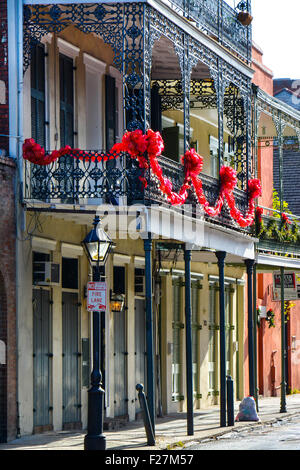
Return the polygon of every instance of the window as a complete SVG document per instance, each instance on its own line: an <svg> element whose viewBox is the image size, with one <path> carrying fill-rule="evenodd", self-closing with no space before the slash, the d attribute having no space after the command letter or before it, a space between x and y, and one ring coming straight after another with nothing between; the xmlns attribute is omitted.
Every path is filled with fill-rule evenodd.
<svg viewBox="0 0 300 470"><path fill-rule="evenodd" d="M141 296L145 294L145 269L135 268L135 294Z"/></svg>
<svg viewBox="0 0 300 470"><path fill-rule="evenodd" d="M71 289L78 289L78 259L76 258L64 258L63 256L62 261L62 288Z"/></svg>
<svg viewBox="0 0 300 470"><path fill-rule="evenodd" d="M125 267L121 266L114 266L113 269L113 293L116 294L125 294Z"/></svg>
<svg viewBox="0 0 300 470"><path fill-rule="evenodd" d="M36 285L40 283L45 281L45 262L50 262L50 254L37 252L33 252L33 285Z"/></svg>

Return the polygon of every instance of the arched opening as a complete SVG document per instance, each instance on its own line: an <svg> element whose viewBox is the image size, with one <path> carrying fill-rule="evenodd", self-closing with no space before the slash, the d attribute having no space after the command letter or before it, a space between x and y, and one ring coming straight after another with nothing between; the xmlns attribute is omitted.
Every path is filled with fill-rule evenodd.
<svg viewBox="0 0 300 470"><path fill-rule="evenodd" d="M155 42L153 49L151 77L151 126L153 130L161 132L164 142L165 147L163 156L175 162L180 162L180 157L184 152L184 115L183 106L184 98L182 86L181 70L178 57L175 51L174 46L170 40L162 36L159 40Z"/></svg>

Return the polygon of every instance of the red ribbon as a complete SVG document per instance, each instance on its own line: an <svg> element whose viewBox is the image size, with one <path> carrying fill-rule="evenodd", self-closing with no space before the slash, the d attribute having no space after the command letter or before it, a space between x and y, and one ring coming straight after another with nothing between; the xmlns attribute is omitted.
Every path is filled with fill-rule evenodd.
<svg viewBox="0 0 300 470"><path fill-rule="evenodd" d="M111 157L91 154L77 149L80 154L79 159L89 159L98 161L118 158L121 151L129 154L131 158L138 160L140 169L146 169L150 167L160 184L159 188L171 205L183 205L186 201L191 184L193 185L200 205L209 216L215 217L220 214L226 197L231 216L242 228L252 225L255 215L255 205L254 200L261 195L261 185L258 179L249 180L248 186L249 206L245 217L236 206L235 198L233 192L237 184L237 171L230 167L224 165L220 170L221 189L215 205L211 207L205 196L199 175L203 168L203 158L193 149L188 150L181 159L185 172L185 178L183 184L178 193L173 191L172 182L165 177L157 159L164 149L164 143L160 133L149 129L146 135L140 130L125 133L121 142L114 145L110 151ZM25 139L23 146L23 158L35 164L42 165L47 165L72 150L69 145L57 151L53 151L50 155L46 155L44 149L32 139ZM143 176L139 176L140 181L147 188L147 179ZM283 213L282 217L285 223L289 223L288 219Z"/></svg>

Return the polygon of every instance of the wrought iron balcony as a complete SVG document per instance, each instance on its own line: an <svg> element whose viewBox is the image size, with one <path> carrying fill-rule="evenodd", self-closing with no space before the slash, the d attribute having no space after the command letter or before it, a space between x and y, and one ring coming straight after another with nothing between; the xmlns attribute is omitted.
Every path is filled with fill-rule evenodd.
<svg viewBox="0 0 300 470"><path fill-rule="evenodd" d="M286 221L281 217L281 215L279 211L261 206L259 206L262 213L259 217L257 213L255 225L253 228L255 235L259 238L258 249L266 253L274 254L274 253L287 256L300 256L300 218L291 214L285 213Z"/></svg>
<svg viewBox="0 0 300 470"><path fill-rule="evenodd" d="M26 161L25 166L24 201L37 205L46 203L50 204L93 205L105 204L122 205L143 204L147 205L157 204L169 207L167 200L160 190L155 176L148 170L141 170L136 161L124 153L119 155L102 152L88 151L89 157L83 156L81 150L72 150L69 154L62 156L57 160L48 165L42 166L32 164ZM172 182L173 190L177 192L180 188L184 179L184 170L182 164L160 156L158 160L165 177ZM211 205L215 204L219 194L219 181L209 176L201 174L204 192ZM250 229L242 229L234 223L225 206L220 215L213 218L205 215L205 219L213 223L245 231ZM235 189L236 206L245 213L247 209L247 193ZM199 214L199 204L192 188L186 202L192 215ZM145 178L147 185L145 188L140 178Z"/></svg>
<svg viewBox="0 0 300 470"><path fill-rule="evenodd" d="M195 22L196 26L208 34L235 53L247 62L251 62L252 29L251 24L247 26L242 24L238 18L239 10L243 10L250 13L251 7L251 0L239 2L237 9L234 9L223 0L165 0L165 3L169 3L177 11L192 22Z"/></svg>

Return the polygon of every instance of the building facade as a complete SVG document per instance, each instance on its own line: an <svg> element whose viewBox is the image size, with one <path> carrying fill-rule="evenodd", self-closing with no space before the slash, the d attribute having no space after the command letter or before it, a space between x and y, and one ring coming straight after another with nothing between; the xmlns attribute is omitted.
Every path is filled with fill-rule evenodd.
<svg viewBox="0 0 300 470"><path fill-rule="evenodd" d="M297 295L286 297L285 302L280 302L280 295L276 298L274 279L274 274L292 275L296 284L298 279L298 245L297 191L295 187L297 176L297 167L296 160L299 155L299 114L286 104L273 97L273 82L275 95L280 80L273 80L273 73L263 64L261 48L253 45L253 65L255 72L253 83L258 87L256 103L259 109L257 124L257 163L258 175L262 182L262 196L259 200L260 214L257 221L257 231L260 241L257 245L255 308L258 314L257 337L257 381L258 393L264 396L283 396L282 383L285 382L285 390L290 393L299 389L299 381L297 343L299 332L298 312L300 307ZM289 182L285 179L288 171L290 175ZM286 206L286 198L292 205ZM291 171L291 158L293 162L293 170ZM284 212L289 212L286 220ZM283 366L285 376L283 380Z"/></svg>
<svg viewBox="0 0 300 470"><path fill-rule="evenodd" d="M115 246L102 272L107 284L108 302L101 323L101 366L105 391L105 426L114 427L141 417L135 384L144 383L151 416L220 405L223 426L226 397L226 373L235 380L235 399L241 399L252 390L254 374L252 275L258 240L250 226L249 183L256 175L257 132L253 132L253 113L258 109L252 88L251 46L251 26L242 25L238 18L239 12L250 13L250 2L240 2L236 11L222 0L200 1L200 8L180 2L46 2L13 0L8 11L9 118L10 122L9 156L17 162L16 185L17 237L18 422L21 435L52 430L85 428L87 423L87 393L90 383L92 340L92 315L87 309L86 284L94 276L81 244L90 228L95 214L99 215ZM120 143L125 131L141 130L145 134L150 127L164 138L164 150L152 167L141 165L128 151L111 151L115 143ZM171 204L186 193L186 167L180 159L191 148L203 156L202 187L189 185L185 206ZM236 171L235 198L222 206L220 171L224 165ZM116 294L125 297L124 308L117 312L110 301ZM40 146L32 159L34 143L29 142L31 155L21 145L31 138ZM46 165L40 163L47 154L54 159ZM264 178L265 170L260 159L260 176Z"/></svg>

